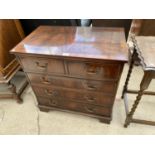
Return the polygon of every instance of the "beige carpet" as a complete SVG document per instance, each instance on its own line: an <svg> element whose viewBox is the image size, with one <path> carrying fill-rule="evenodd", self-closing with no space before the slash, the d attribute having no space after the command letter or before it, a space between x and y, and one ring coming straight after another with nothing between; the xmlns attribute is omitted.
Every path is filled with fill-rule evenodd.
<svg viewBox="0 0 155 155"><path fill-rule="evenodd" d="M38 134L40 131L40 134L85 134L94 134L92 135L99 134L155 134L155 126L152 126L136 124L131 123L131 124L128 128L124 128L123 126L125 118L125 114L124 105L123 101L120 99L121 93L126 76L128 67L127 64L124 69L120 83L115 102L113 109L113 119L110 125L105 124L100 122L96 119L80 115L68 113L63 112L53 111L47 113L38 111L36 105L37 103L34 95L30 87L27 87L23 94L23 98L24 102L20 105L15 102L17 101L11 100L0 100L0 134L4 135L9 134ZM146 96L142 98L142 101L137 110L135 114L136 118L155 120L155 97L151 96ZM143 73L140 67L136 67L133 72L130 84L130 88L137 89L139 88L139 84ZM136 95L129 95L129 101L131 105L135 99ZM155 81L152 82L150 89L155 91Z"/></svg>

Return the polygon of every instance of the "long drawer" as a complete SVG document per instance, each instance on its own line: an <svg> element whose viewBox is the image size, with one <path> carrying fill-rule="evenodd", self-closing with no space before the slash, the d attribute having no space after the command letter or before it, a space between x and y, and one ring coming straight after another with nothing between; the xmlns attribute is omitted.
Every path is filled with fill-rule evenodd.
<svg viewBox="0 0 155 155"><path fill-rule="evenodd" d="M87 91L77 91L76 89L72 89L60 88L52 86L48 87L42 86L41 87L37 85L33 85L33 88L36 94L36 95L46 97L58 99L56 98L64 98L69 100L73 100L80 101L86 103L97 105L103 106L106 107L112 107L114 99L114 96L108 95L103 93L99 93Z"/></svg>
<svg viewBox="0 0 155 155"><path fill-rule="evenodd" d="M55 107L67 110L78 111L78 112L82 112L90 114L100 115L105 116L109 116L111 115L111 111L112 109L110 108L102 107L89 104L76 102L76 101L59 100L49 98L45 98L41 97L38 96L37 98L40 106L41 105L52 107Z"/></svg>
<svg viewBox="0 0 155 155"><path fill-rule="evenodd" d="M70 88L82 89L91 91L95 91L104 92L108 94L114 94L117 88L117 83L114 81L100 81L92 80L80 79L65 77L51 76L40 74L38 74L28 73L28 76L32 84L42 84L46 86L50 86L51 85L63 87Z"/></svg>

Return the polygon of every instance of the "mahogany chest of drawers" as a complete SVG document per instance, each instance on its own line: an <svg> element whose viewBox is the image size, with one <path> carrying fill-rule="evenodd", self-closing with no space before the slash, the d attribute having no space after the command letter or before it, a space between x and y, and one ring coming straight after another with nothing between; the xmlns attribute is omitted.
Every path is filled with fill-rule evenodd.
<svg viewBox="0 0 155 155"><path fill-rule="evenodd" d="M68 27L40 26L14 48L11 52L15 54L24 70L35 94L38 101L38 106L42 111L55 110L71 111L98 118L101 122L110 123L112 116L112 109L124 63L127 61L127 46L125 40L124 30L120 28L74 27Z"/></svg>

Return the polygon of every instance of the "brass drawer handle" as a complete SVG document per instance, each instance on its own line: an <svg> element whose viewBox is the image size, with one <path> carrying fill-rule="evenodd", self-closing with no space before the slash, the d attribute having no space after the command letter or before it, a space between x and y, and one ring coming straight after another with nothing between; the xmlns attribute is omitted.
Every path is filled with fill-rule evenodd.
<svg viewBox="0 0 155 155"><path fill-rule="evenodd" d="M96 90L97 88L97 87L90 83L86 82L84 82L84 87L85 85L86 89L91 90Z"/></svg>
<svg viewBox="0 0 155 155"><path fill-rule="evenodd" d="M53 100L49 100L49 104L55 106L58 104L57 101Z"/></svg>
<svg viewBox="0 0 155 155"><path fill-rule="evenodd" d="M96 102L96 99L93 97L85 96L86 100L89 102Z"/></svg>
<svg viewBox="0 0 155 155"><path fill-rule="evenodd" d="M91 113L94 113L94 109L91 107L89 107L85 106L85 110Z"/></svg>
<svg viewBox="0 0 155 155"><path fill-rule="evenodd" d="M58 92L56 90L52 91L46 89L45 92L47 95L56 96L58 95Z"/></svg>
<svg viewBox="0 0 155 155"><path fill-rule="evenodd" d="M94 75L99 73L100 67L96 66L93 66L92 64L92 66L88 64L86 64L86 73L90 75Z"/></svg>
<svg viewBox="0 0 155 155"><path fill-rule="evenodd" d="M41 77L41 80L43 84L51 84L51 81L47 80L46 77Z"/></svg>
<svg viewBox="0 0 155 155"><path fill-rule="evenodd" d="M88 85L87 89L88 88L90 90L96 90L96 87L91 85Z"/></svg>
<svg viewBox="0 0 155 155"><path fill-rule="evenodd" d="M42 65L38 62L36 62L36 66L41 69L46 69L48 64L49 63L45 63Z"/></svg>
<svg viewBox="0 0 155 155"><path fill-rule="evenodd" d="M87 75L88 74L92 75L97 74L97 70L95 71L87 71Z"/></svg>

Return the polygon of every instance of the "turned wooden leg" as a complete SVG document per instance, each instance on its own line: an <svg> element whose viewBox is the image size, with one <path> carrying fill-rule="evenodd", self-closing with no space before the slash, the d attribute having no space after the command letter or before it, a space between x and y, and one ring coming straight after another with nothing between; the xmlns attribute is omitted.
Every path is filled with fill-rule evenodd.
<svg viewBox="0 0 155 155"><path fill-rule="evenodd" d="M18 95L16 91L16 87L12 84L11 83L12 88L11 86L11 90L13 94L15 100L17 100L17 103L21 104L23 101L20 96L21 95Z"/></svg>
<svg viewBox="0 0 155 155"><path fill-rule="evenodd" d="M134 48L134 51L132 55L130 64L127 76L123 89L121 98L123 99L124 98L124 94L127 90L128 85L129 81L132 71L134 64L135 57L138 55L136 53Z"/></svg>
<svg viewBox="0 0 155 155"><path fill-rule="evenodd" d="M140 101L143 94L143 91L145 90L140 90L138 93L138 94L134 103L131 110L127 116L126 120L125 121L124 127L127 127L130 123L134 113Z"/></svg>
<svg viewBox="0 0 155 155"><path fill-rule="evenodd" d="M18 101L16 102L20 104L23 102L23 98L22 100L20 96L21 94L22 93L18 94L17 94L15 85L11 83L9 83L9 87L11 88L9 88L13 94L13 98Z"/></svg>
<svg viewBox="0 0 155 155"><path fill-rule="evenodd" d="M9 88L13 94L13 98L17 100L18 101L16 102L21 104L23 101L18 94L17 94L15 85L11 83L9 83L9 87L11 88Z"/></svg>
<svg viewBox="0 0 155 155"><path fill-rule="evenodd" d="M139 91L135 101L132 107L130 112L128 114L125 121L124 127L129 127L127 126L131 123L129 122L132 122L132 118L137 107L140 101L145 89L147 89L151 81L152 80L150 74L152 73L148 72L145 72L141 83L140 86L140 91Z"/></svg>
<svg viewBox="0 0 155 155"><path fill-rule="evenodd" d="M17 95L16 97L17 103L21 104L22 102L23 104L23 99L19 96Z"/></svg>

